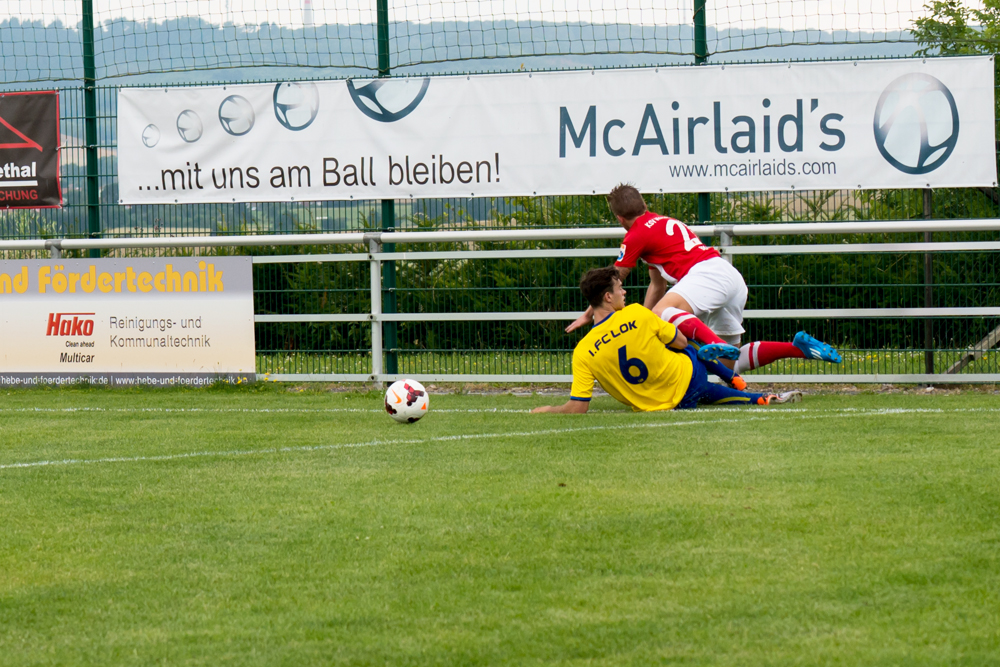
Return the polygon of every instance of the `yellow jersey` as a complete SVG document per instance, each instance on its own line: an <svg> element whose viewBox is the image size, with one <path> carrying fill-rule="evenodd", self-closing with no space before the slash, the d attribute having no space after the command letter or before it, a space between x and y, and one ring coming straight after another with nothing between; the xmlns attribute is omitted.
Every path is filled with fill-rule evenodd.
<svg viewBox="0 0 1000 667"><path fill-rule="evenodd" d="M571 400L591 401L595 378L613 398L639 411L669 410L675 408L687 391L693 372L692 362L688 356L665 348L677 336L675 326L662 320L640 304L632 304L614 313L595 325L574 349Z"/></svg>

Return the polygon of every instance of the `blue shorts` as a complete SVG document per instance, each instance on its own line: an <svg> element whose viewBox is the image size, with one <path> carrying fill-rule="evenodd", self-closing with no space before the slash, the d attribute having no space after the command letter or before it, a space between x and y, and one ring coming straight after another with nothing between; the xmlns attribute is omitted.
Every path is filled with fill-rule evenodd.
<svg viewBox="0 0 1000 667"><path fill-rule="evenodd" d="M726 385L710 383L708 379L708 371L704 362L698 359L696 349L689 344L685 349L676 353L685 354L692 360L692 377L686 393L675 409L693 409L702 403L716 405L758 405L758 399L763 398L764 394L745 392L734 389Z"/></svg>

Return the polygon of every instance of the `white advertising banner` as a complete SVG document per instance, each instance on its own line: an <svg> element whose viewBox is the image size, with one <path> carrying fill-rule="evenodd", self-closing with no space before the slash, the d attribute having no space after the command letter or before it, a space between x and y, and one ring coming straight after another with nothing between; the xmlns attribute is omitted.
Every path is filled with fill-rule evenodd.
<svg viewBox="0 0 1000 667"><path fill-rule="evenodd" d="M200 87L121 89L118 99L118 160L121 204L541 195L605 193L619 182L631 182L644 192L674 192L994 186L996 182L993 57L952 58L685 67L459 76Z"/></svg>
<svg viewBox="0 0 1000 667"><path fill-rule="evenodd" d="M255 349L251 261L249 257L217 257L209 258L0 260L0 387L73 382L85 379L93 383L115 386L146 385L205 385L216 381L245 382L255 381Z"/></svg>

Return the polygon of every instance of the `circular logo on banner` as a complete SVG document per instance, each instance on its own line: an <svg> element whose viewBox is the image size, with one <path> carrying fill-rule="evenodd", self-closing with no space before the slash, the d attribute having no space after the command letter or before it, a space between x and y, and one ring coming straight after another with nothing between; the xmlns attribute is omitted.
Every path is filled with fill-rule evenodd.
<svg viewBox="0 0 1000 667"><path fill-rule="evenodd" d="M237 95L230 95L224 99L219 108L218 114L220 123L225 131L234 136L241 136L246 134L253 128L255 120L255 114L251 103L244 97Z"/></svg>
<svg viewBox="0 0 1000 667"><path fill-rule="evenodd" d="M347 80L347 87L356 106L369 118L386 123L398 121L408 115L420 104L430 84L430 78L421 79L376 79L357 88L353 80Z"/></svg>
<svg viewBox="0 0 1000 667"><path fill-rule="evenodd" d="M310 82L285 82L276 85L273 94L273 103L275 115L280 124L287 129L294 131L301 131L308 127L316 118L319 107L319 94L317 86Z"/></svg>
<svg viewBox="0 0 1000 667"><path fill-rule="evenodd" d="M189 109L181 112L178 116L176 124L178 132L183 141L190 143L198 141L201 137L203 133L203 125L201 120L197 113Z"/></svg>
<svg viewBox="0 0 1000 667"><path fill-rule="evenodd" d="M153 148L159 141L161 134L159 128L153 124L149 124L144 129L141 136L144 145L149 148Z"/></svg>
<svg viewBox="0 0 1000 667"><path fill-rule="evenodd" d="M938 79L927 74L911 73L896 79L882 93L876 107L873 124L875 140L881 155L894 167L907 174L925 174L937 169L948 159L956 146L960 127L958 109L951 91Z"/></svg>

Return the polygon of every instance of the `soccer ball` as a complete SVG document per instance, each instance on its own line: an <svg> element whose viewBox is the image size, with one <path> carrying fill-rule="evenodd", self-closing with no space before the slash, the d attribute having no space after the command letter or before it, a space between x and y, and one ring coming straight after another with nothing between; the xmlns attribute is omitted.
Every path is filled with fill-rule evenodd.
<svg viewBox="0 0 1000 667"><path fill-rule="evenodd" d="M317 86L310 82L284 82L276 85L273 95L273 104L276 117L280 124L287 129L294 131L300 131L309 126L316 118L319 107L319 92Z"/></svg>
<svg viewBox="0 0 1000 667"><path fill-rule="evenodd" d="M203 125L201 120L197 113L192 110L184 110L178 115L176 126L180 136L186 143L193 143L197 141L201 138L203 131Z"/></svg>
<svg viewBox="0 0 1000 667"><path fill-rule="evenodd" d="M246 98L238 95L229 95L221 104L218 111L220 123L225 131L234 136L241 136L247 134L253 127L255 120L255 115L252 105Z"/></svg>
<svg viewBox="0 0 1000 667"><path fill-rule="evenodd" d="M388 414L395 420L402 423L412 423L417 421L426 414L429 406L429 398L427 392L421 384L411 379L395 381L388 389L385 396L385 408Z"/></svg>

